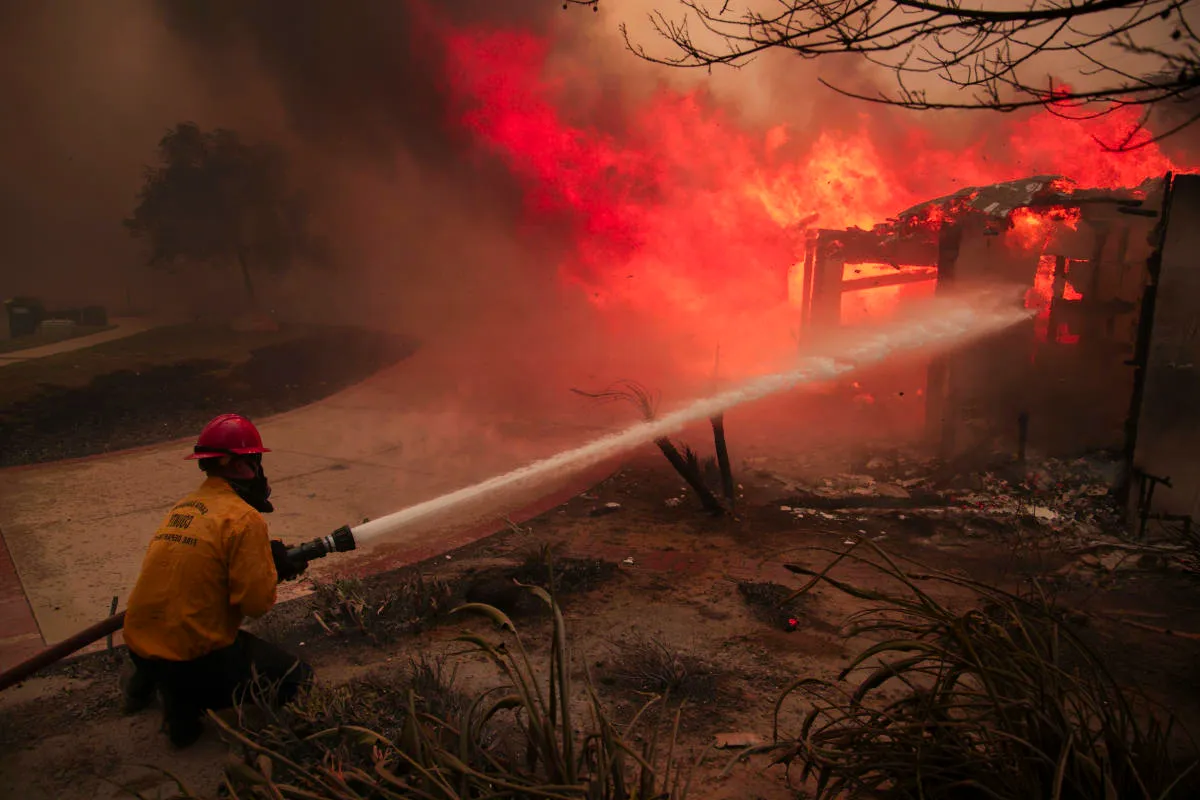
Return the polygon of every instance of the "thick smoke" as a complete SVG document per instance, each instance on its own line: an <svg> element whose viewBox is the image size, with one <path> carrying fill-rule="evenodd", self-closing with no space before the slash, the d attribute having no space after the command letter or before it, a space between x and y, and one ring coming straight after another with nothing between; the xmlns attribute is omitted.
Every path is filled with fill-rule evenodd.
<svg viewBox="0 0 1200 800"><path fill-rule="evenodd" d="M138 250L119 225L133 203L142 172L164 130L183 119L282 143L293 154L298 180L319 200L318 217L335 250L334 271L300 270L261 291L283 317L374 323L422 338L427 361L439 367L425 376L469 403L523 410L559 402L570 385L598 386L614 378L638 378L679 396L668 381L680 338L666 346L632 320L594 310L581 290L560 280L559 268L575 243L570 228L553 218L532 227L525 213L525 192L504 161L480 146L459 123L446 86L444 35L493 24L528 31L550 42L549 77L570 86L558 110L584 128L617 131L662 85L696 90L754 138L787 123L790 147L802 152L820 132L864 126L892 163L911 162L913 139L891 134L902 127L927 129L929 142L948 150L978 140L1000 124L1000 116L934 116L922 127L916 115L847 101L817 84L818 75L834 76L843 87L864 91L888 77L854 59L805 63L786 53L769 54L742 70L675 71L640 61L625 50L616 27L626 21L635 40L657 48L645 20L649 10L677 8L671 0L603 0L599 12L546 0L457 0L453 2L239 0L114 0L102 4L59 1L5 6L0 61L14 80L2 89L4 108L23 108L19 124L0 127L9 165L3 169L5 294L28 293L119 303L130 284L133 303L192 313L241 299L235 283L220 275L159 276L147 283ZM938 183L933 194L957 189Z"/></svg>
<svg viewBox="0 0 1200 800"><path fill-rule="evenodd" d="M616 24L641 14L643 8L604 5L601 13L544 2L470 2L447 4L360 2L332 6L316 1L247 3L221 2L162 2L156 6L164 28L181 44L184 57L211 94L280 110L280 118L261 133L286 140L323 202L321 214L335 245L337 273L293 275L274 288L274 297L292 313L370 320L419 336L436 353L461 394L529 407L533 395L562 396L567 385L600 385L614 378L668 373L670 354L645 339L649 334L597 314L581 291L560 281L557 271L571 245L569 227L551 218L531 229L524 215L522 188L502 161L481 150L455 118L460 111L448 101L443 43L447 33L496 25L526 32L551 42L550 75L579 89L566 93L562 113L587 128L620 130L626 114L663 83L695 87L700 74L673 73L640 61L625 51ZM765 94L748 89L743 122L752 128L768 119ZM270 96L251 98L246 84L268 87ZM733 84L716 91L717 102L731 101Z"/></svg>
<svg viewBox="0 0 1200 800"><path fill-rule="evenodd" d="M40 294L62 303L93 301L123 305L127 290L143 280L135 249L119 223L131 206L145 164L163 130L181 118L211 116L221 105L172 53L178 47L147 4L129 0L99 4L51 0L43 3L7 3L0 6L0 104L5 121L0 126L0 205L0 295Z"/></svg>

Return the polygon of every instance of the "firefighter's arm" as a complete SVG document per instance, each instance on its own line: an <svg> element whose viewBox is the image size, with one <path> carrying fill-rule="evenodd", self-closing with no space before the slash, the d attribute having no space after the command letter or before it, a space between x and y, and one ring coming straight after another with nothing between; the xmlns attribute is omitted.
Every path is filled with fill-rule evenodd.
<svg viewBox="0 0 1200 800"><path fill-rule="evenodd" d="M232 532L229 553L229 578L230 604L248 617L255 618L262 616L275 604L277 576L266 522L257 514L249 513Z"/></svg>

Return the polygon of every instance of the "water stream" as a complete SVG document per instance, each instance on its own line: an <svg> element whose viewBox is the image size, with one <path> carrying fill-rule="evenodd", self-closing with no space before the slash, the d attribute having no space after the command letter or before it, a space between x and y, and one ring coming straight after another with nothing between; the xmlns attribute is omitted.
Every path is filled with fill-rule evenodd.
<svg viewBox="0 0 1200 800"><path fill-rule="evenodd" d="M737 406L805 385L827 382L904 354L933 354L951 350L1029 319L1032 312L1012 306L1010 293L995 291L954 298L941 298L914 305L902 319L865 330L830 333L817 347L808 349L789 370L752 379L708 397L697 399L669 413L500 475L364 523L352 529L359 546L417 525L428 524L459 509L485 502L490 498L526 490L580 471Z"/></svg>

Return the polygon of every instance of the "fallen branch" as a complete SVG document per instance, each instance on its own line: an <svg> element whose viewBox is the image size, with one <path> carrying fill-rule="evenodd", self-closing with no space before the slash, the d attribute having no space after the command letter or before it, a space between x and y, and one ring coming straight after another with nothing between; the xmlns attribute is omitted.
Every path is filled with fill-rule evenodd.
<svg viewBox="0 0 1200 800"><path fill-rule="evenodd" d="M1193 641L1200 641L1200 633L1194 633L1174 630L1151 625L1134 620L1128 619L1112 614L1103 614L1103 618L1151 632ZM1096 615L1086 615L1095 618Z"/></svg>
<svg viewBox="0 0 1200 800"><path fill-rule="evenodd" d="M1186 552L1191 548L1183 547L1168 547L1134 544L1119 542L1092 542L1080 547L1067 551L1073 554L1082 554L1106 549L1153 554L1174 554Z"/></svg>

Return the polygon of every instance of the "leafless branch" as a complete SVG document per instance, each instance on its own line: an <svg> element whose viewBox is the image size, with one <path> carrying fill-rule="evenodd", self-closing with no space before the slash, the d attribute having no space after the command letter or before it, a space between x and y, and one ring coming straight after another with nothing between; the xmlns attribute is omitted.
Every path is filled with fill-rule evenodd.
<svg viewBox="0 0 1200 800"><path fill-rule="evenodd" d="M776 0L768 13L724 1L715 11L703 0L676 0L681 8L676 16L658 10L649 15L653 32L673 45L670 55L653 56L621 26L627 48L646 61L677 67L740 66L769 50L789 50L806 59L849 53L890 70L896 79L893 91L870 95L822 79L821 83L850 98L918 110L983 109L1006 112L1042 105L1064 115L1096 116L1129 106L1152 108L1170 103L1184 106L1178 122L1156 138L1135 132L1113 149L1133 149L1188 127L1200 118L1200 37L1187 15L1192 0L1026 0L1022 5L979 0ZM1077 89L1061 76L1048 74L1038 57L1050 54L1068 54L1077 62L1074 69L1084 83ZM933 76L960 90L958 99L932 99L925 89L911 88L915 76ZM1143 63L1144 69L1130 68L1129 60Z"/></svg>
<svg viewBox="0 0 1200 800"><path fill-rule="evenodd" d="M622 401L630 403L639 410L645 420L649 421L655 418L659 399L659 395L636 381L628 380L619 380L602 391L591 392L572 387L571 392L602 402L615 402Z"/></svg>

